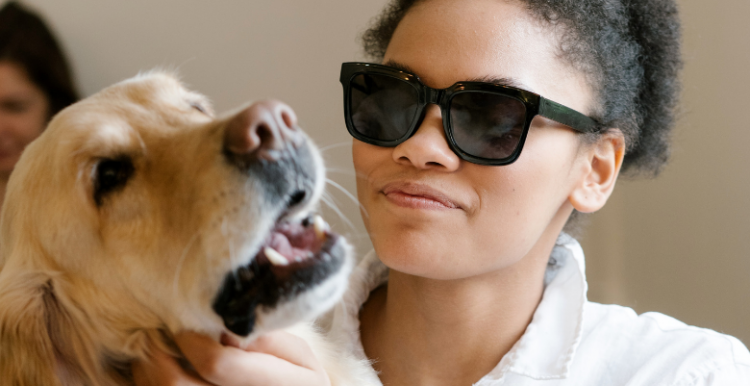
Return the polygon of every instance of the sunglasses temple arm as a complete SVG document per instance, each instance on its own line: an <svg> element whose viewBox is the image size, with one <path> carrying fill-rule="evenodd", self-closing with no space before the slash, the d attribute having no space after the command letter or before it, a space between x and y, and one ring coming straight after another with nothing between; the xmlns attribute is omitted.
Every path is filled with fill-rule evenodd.
<svg viewBox="0 0 750 386"><path fill-rule="evenodd" d="M566 125L580 132L589 133L599 132L600 128L596 121L589 117L563 105L542 97L540 97L539 109L538 114L545 117Z"/></svg>

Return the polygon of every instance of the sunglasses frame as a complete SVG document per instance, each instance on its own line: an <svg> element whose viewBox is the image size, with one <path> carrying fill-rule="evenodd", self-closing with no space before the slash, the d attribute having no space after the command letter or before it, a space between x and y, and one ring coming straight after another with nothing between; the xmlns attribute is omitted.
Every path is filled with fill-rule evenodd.
<svg viewBox="0 0 750 386"><path fill-rule="evenodd" d="M535 93L514 87L484 82L458 82L445 89L434 89L424 85L417 75L389 66L371 63L347 62L342 64L340 80L344 89L344 104L346 128L355 139L374 145L386 147L394 147L407 140L417 131L423 120L426 104L435 104L440 107L445 135L452 150L462 159L479 165L507 165L517 160L523 147L533 118L539 115L563 124L581 133L594 133L600 131L600 125L593 119L575 110L545 98ZM526 111L526 119L521 137L512 154L502 159L493 159L475 156L465 152L456 144L453 133L450 110L452 98L462 93L478 91L500 95L516 99L524 104ZM378 140L364 136L355 129L352 119L350 104L352 79L359 74L374 74L391 77L405 82L414 88L418 95L418 108L412 124L401 138L389 141Z"/></svg>

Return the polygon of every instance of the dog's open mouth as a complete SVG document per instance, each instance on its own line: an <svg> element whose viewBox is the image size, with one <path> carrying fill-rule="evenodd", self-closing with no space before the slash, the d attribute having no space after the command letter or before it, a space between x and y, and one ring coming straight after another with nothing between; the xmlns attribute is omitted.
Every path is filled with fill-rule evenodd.
<svg viewBox="0 0 750 386"><path fill-rule="evenodd" d="M272 229L250 264L227 274L221 289L213 305L214 311L221 316L227 329L240 336L248 336L256 325L256 308L273 309L281 303L289 301L306 291L319 285L327 278L341 269L346 257L346 251L340 237L331 231L327 224L317 214L298 222L281 221Z"/></svg>
<svg viewBox="0 0 750 386"><path fill-rule="evenodd" d="M329 260L331 257L327 248L326 241L338 237L331 233L327 223L318 215L313 215L298 223L285 223L277 224L267 238L255 259L261 265L267 263L272 265L272 270L277 276L286 274L297 269L314 264L319 260Z"/></svg>

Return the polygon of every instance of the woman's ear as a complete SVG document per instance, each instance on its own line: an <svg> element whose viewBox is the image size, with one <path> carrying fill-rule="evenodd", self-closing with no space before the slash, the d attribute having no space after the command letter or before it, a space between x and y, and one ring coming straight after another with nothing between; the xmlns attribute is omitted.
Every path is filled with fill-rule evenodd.
<svg viewBox="0 0 750 386"><path fill-rule="evenodd" d="M583 174L569 197L569 201L577 211L584 213L594 212L602 208L610 196L613 190L622 165L625 152L625 143L624 136L619 129L611 129L599 137L595 143L583 146L580 161L584 162L583 169Z"/></svg>

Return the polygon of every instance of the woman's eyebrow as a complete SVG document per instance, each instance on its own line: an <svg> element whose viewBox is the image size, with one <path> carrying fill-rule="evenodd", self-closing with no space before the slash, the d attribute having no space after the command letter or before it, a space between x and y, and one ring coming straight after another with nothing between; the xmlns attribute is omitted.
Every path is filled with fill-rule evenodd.
<svg viewBox="0 0 750 386"><path fill-rule="evenodd" d="M416 75L416 72L406 65L392 60L390 60L382 64L390 67L412 74Z"/></svg>
<svg viewBox="0 0 750 386"><path fill-rule="evenodd" d="M516 78L508 77L500 77L488 75L463 80L461 81L474 82L481 82L495 84L501 86L519 88L528 91L533 91ZM418 75L415 71L405 64L390 60L383 64L411 74Z"/></svg>
<svg viewBox="0 0 750 386"><path fill-rule="evenodd" d="M519 79L510 77L499 77L487 75L487 76L478 77L466 80L466 81L471 82L481 82L494 84L507 87L519 88L528 91L532 91L529 87L523 84Z"/></svg>

